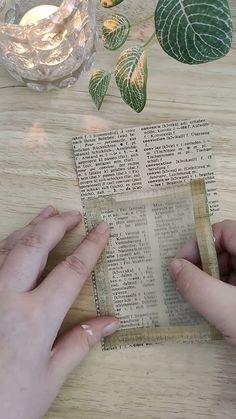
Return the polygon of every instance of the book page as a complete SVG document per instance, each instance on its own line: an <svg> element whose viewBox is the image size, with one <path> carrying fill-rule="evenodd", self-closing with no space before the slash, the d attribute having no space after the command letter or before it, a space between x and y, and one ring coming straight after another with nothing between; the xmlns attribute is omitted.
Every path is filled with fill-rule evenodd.
<svg viewBox="0 0 236 419"><path fill-rule="evenodd" d="M74 152L82 201L89 199L111 194L140 190L146 190L190 181L190 179L205 178L211 215L219 211L219 206L215 182L209 128L207 121L201 119L199 120L170 122L150 126L133 128L122 130L91 134L79 136L73 139Z"/></svg>
<svg viewBox="0 0 236 419"><path fill-rule="evenodd" d="M215 332L177 292L169 274L168 266L178 250L195 234L195 226L192 194L190 184L190 179L205 178L210 212L214 218L219 209L213 169L208 124L205 120L177 122L78 137L73 140L76 163L82 199L86 214L88 230L102 220L106 221L111 227L111 237L107 248L95 270L94 281L98 314L114 314L121 320L121 329L115 336L104 341L104 350L128 345L152 343L168 339L181 340L205 340L216 336Z"/></svg>

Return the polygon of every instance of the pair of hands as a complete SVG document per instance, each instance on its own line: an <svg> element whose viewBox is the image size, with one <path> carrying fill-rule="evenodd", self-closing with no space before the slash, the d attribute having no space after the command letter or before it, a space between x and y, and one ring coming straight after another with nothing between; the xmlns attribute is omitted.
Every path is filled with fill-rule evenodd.
<svg viewBox="0 0 236 419"><path fill-rule="evenodd" d="M119 326L118 319L111 317L96 318L76 327L57 339L58 331L68 310L79 293L85 281L93 269L109 238L109 227L103 223L90 232L73 254L60 264L41 283L39 280L47 261L49 253L63 237L65 233L77 226L81 220L81 214L73 211L59 214L53 207L47 207L27 226L0 242L0 398L1 414L4 419L39 419L46 413L68 375L78 366L89 351L100 339L115 332ZM198 268L199 260L196 243L193 241L187 244L170 266L171 273L181 294L210 322L218 328L231 343L236 344L236 328L234 321L236 310L236 276L234 272L236 265L236 222L226 221L213 226L222 277L227 283L222 282L207 275Z"/></svg>

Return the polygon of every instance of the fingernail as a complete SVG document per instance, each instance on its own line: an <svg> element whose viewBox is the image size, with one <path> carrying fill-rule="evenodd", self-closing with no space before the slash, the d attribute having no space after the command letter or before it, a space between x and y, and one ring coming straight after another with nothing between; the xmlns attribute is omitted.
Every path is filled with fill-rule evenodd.
<svg viewBox="0 0 236 419"><path fill-rule="evenodd" d="M92 330L88 325L84 324L82 324L81 327L82 328L86 331L86 333L90 335L91 337L93 335L93 331Z"/></svg>
<svg viewBox="0 0 236 419"><path fill-rule="evenodd" d="M95 231L99 233L100 234L105 234L109 229L108 223L107 225L105 222L101 222L100 225L99 223L95 229Z"/></svg>
<svg viewBox="0 0 236 419"><path fill-rule="evenodd" d="M51 216L58 211L52 206L49 206L45 208L39 213L42 217L47 218Z"/></svg>
<svg viewBox="0 0 236 419"><path fill-rule="evenodd" d="M113 321L104 327L103 332L103 336L105 337L110 335L117 331L120 325L120 321L118 319L114 321Z"/></svg>
<svg viewBox="0 0 236 419"><path fill-rule="evenodd" d="M171 262L170 267L170 272L173 279L174 280L175 280L178 274L182 269L183 265L183 263L181 259L175 259Z"/></svg>

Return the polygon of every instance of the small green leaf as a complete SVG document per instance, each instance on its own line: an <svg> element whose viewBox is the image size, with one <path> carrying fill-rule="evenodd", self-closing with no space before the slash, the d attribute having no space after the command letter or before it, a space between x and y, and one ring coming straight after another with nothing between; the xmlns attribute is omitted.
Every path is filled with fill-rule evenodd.
<svg viewBox="0 0 236 419"><path fill-rule="evenodd" d="M227 0L206 0L202 1L196 0L159 0L155 12L155 25L157 38L165 52L177 60L189 64L198 64L212 61L220 58L226 55L231 48L233 31L232 26L232 20L229 7Z"/></svg>
<svg viewBox="0 0 236 419"><path fill-rule="evenodd" d="M121 3L124 0L100 0L101 5L106 8L110 8L115 6Z"/></svg>
<svg viewBox="0 0 236 419"><path fill-rule="evenodd" d="M103 43L106 48L110 50L115 50L121 47L127 39L128 36L130 31L130 24L127 18L119 14L116 14L111 16L105 20L102 29L102 37Z"/></svg>
<svg viewBox="0 0 236 419"><path fill-rule="evenodd" d="M111 77L111 74L102 70L95 70L92 74L89 84L89 92L98 110L99 110L103 102L103 101L108 89Z"/></svg>
<svg viewBox="0 0 236 419"><path fill-rule="evenodd" d="M115 76L116 82L121 94L122 99L133 109L138 113L142 111L145 106L146 102L147 76L147 56L146 51L143 47L137 46L133 46L123 51L120 56L117 63L115 71Z"/></svg>

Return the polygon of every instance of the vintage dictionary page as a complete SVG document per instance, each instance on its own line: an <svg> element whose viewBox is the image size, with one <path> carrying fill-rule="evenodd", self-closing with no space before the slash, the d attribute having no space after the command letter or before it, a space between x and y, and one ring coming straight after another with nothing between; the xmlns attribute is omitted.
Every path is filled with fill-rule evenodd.
<svg viewBox="0 0 236 419"><path fill-rule="evenodd" d="M195 232L194 203L197 199L193 197L190 180L204 177L206 184L210 215L215 218L219 210L212 160L208 123L204 120L182 121L81 136L73 139L73 144L82 200L84 205L88 230L102 220L108 222L111 228L111 238L108 246L95 270L94 281L98 314L114 314L121 319L121 329L112 337L105 339L103 349L109 349L128 345L147 344L168 340L183 341L205 340L218 337L217 332L205 322L177 292L168 272L168 264L178 250Z"/></svg>

